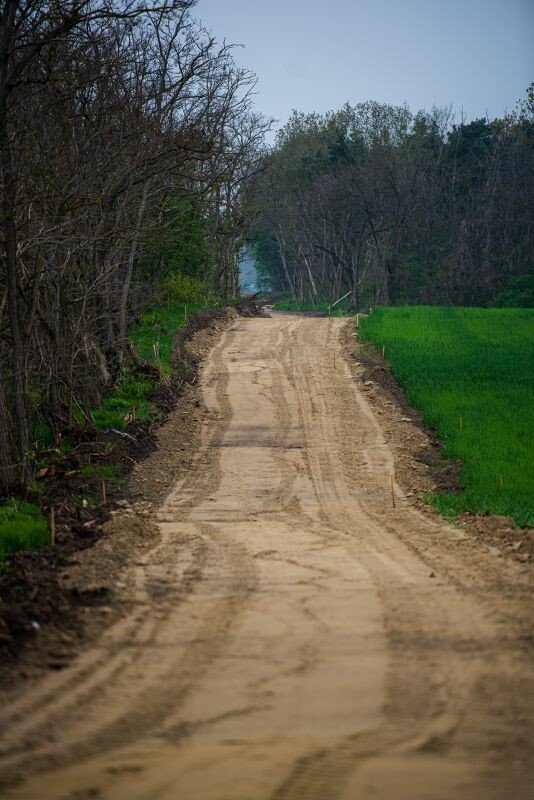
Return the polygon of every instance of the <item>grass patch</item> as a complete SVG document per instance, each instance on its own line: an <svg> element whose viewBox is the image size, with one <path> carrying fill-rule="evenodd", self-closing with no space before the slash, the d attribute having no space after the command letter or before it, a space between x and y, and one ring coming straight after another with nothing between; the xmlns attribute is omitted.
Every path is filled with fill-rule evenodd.
<svg viewBox="0 0 534 800"><path fill-rule="evenodd" d="M79 472L79 477L99 481L104 481L112 483L116 482L118 480L119 464L100 464L88 464Z"/></svg>
<svg viewBox="0 0 534 800"><path fill-rule="evenodd" d="M7 557L20 550L35 550L50 543L50 535L46 521L37 505L26 502L19 502L13 499L0 504L0 568Z"/></svg>
<svg viewBox="0 0 534 800"><path fill-rule="evenodd" d="M534 384L534 309L487 309L424 307L377 308L369 317L360 319L360 333L362 338L382 348L396 378L405 389L408 401L422 412L425 422L434 427L445 444L444 457L460 458L463 463L461 478L464 491L460 493L433 494L429 499L440 512L451 518L467 510L479 513L510 515L518 525L534 525L534 406L532 399Z"/></svg>
<svg viewBox="0 0 534 800"><path fill-rule="evenodd" d="M297 303L292 300L281 300L273 303L273 310L286 311L306 311L321 312L328 316L330 307L330 301L322 301L315 303ZM330 316L349 316L355 312L349 311L349 302L342 302L330 311Z"/></svg>
<svg viewBox="0 0 534 800"><path fill-rule="evenodd" d="M190 315L199 311L201 306L196 304L169 303L143 313L138 324L130 332L129 337L138 356L156 367L163 378L172 372L171 359L174 338L179 329L185 325ZM96 427L102 430L110 428L125 430L131 420L146 421L157 413L149 398L154 387L152 382L136 375L130 368L125 368L118 383L104 398L102 408L93 410L92 414ZM77 420L83 425L83 417Z"/></svg>
<svg viewBox="0 0 534 800"><path fill-rule="evenodd" d="M158 368L148 375L134 367L124 369L116 386L106 393L101 408L91 411L97 429L104 430L111 428L126 430L131 421L144 421L157 418L162 412L149 399L158 380L158 373L163 378L171 373L171 356L174 337L178 331L187 321L188 316L201 310L199 305L179 303L170 303L145 313L130 333L130 338L139 357ZM0 505L0 566L6 557L20 550L33 550L48 544L50 539L47 523L36 505L9 500ZM96 482L117 483L121 466L111 463L97 463L84 466L79 473L79 478L86 479L88 483ZM57 447L51 431L41 422L35 429L35 438L42 449ZM77 505L98 505L101 498L91 495L74 498ZM68 454L74 446L70 437L64 436L59 446L59 456ZM87 421L77 408L74 419L82 428ZM43 491L41 484L36 481L35 492ZM38 467L47 467L47 461L39 461Z"/></svg>
<svg viewBox="0 0 534 800"><path fill-rule="evenodd" d="M140 323L130 331L129 337L136 351L141 358L159 367L164 374L171 374L171 359L173 340L176 333L187 321L188 316L199 311L202 307L196 304L174 303L169 303L155 309L147 311L141 316Z"/></svg>
<svg viewBox="0 0 534 800"><path fill-rule="evenodd" d="M96 427L103 430L111 427L121 430L127 427L129 419L135 419L141 421L147 420L152 412L152 404L148 398L153 388L152 383L137 378L130 369L126 368L122 372L120 380L113 390L107 393L103 401L102 409L93 410L92 414Z"/></svg>

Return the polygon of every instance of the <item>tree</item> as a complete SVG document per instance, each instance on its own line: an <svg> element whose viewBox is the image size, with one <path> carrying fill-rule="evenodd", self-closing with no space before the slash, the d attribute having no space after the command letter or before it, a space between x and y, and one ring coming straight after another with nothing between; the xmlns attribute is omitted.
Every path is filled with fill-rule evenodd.
<svg viewBox="0 0 534 800"><path fill-rule="evenodd" d="M273 285L291 292L296 301L332 300L350 291L352 306L412 302L474 304L491 304L510 279L528 271L532 265L533 89L515 113L502 120L481 120L451 125L451 109L437 109L412 115L407 108L368 102L323 115L294 113L279 135L269 159L269 170L256 182L253 203L256 215L255 248L262 269L269 275Z"/></svg>
<svg viewBox="0 0 534 800"><path fill-rule="evenodd" d="M0 220L3 250L0 254L0 384L0 490L30 482L36 430L45 428L56 438L82 415L88 425L107 385L118 378L125 360L128 328L143 303L161 293L167 271L194 269L189 260L196 230L197 271L209 283L217 273L224 294L227 268L215 270L218 242L229 242L228 253L237 246L237 233L242 227L239 196L244 182L260 161L261 138L268 124L250 111L254 75L234 65L231 44L219 45L191 16L192 0L165 0L143 4L126 0L94 0L42 3L31 0L0 2L0 154L2 205ZM179 239L182 257L167 251ZM191 234L189 251L185 235L186 227Z"/></svg>

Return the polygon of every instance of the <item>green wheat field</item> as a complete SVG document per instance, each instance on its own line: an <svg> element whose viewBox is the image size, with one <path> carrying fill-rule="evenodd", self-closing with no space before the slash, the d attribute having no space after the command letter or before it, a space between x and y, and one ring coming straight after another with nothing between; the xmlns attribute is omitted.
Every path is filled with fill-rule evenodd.
<svg viewBox="0 0 534 800"><path fill-rule="evenodd" d="M369 316L360 320L360 338L382 348L396 378L405 390L409 403L420 410L426 423L433 427L445 444L444 457L461 458L463 465L461 476L463 491L459 493L435 494L430 498L433 505L446 516L452 517L468 510L485 514L510 515L519 526L534 525L534 309L493 309L434 307L394 307L377 309Z"/></svg>

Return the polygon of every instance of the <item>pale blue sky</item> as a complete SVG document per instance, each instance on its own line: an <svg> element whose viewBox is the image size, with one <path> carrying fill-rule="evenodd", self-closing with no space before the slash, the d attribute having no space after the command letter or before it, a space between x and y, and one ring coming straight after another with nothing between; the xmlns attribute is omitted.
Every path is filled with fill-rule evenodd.
<svg viewBox="0 0 534 800"><path fill-rule="evenodd" d="M467 119L488 115L494 117L514 108L517 100L524 97L528 85L534 78L534 0L375 0L368 2L356 0L200 0L193 12L218 39L243 44L234 54L237 62L255 71L259 79L256 102L258 110L284 124L293 109L322 112L369 99L392 104L407 103L411 110L452 104L458 114L463 110Z"/></svg>

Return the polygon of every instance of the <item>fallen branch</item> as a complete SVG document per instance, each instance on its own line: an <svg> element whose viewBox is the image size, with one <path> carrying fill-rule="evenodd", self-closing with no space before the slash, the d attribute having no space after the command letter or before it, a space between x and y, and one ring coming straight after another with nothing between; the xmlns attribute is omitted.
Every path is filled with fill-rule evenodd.
<svg viewBox="0 0 534 800"><path fill-rule="evenodd" d="M118 436L122 438L126 438L134 442L137 441L135 437L133 435L126 432L120 431L117 429L113 428L109 428L104 431L104 433L108 434L110 433Z"/></svg>

